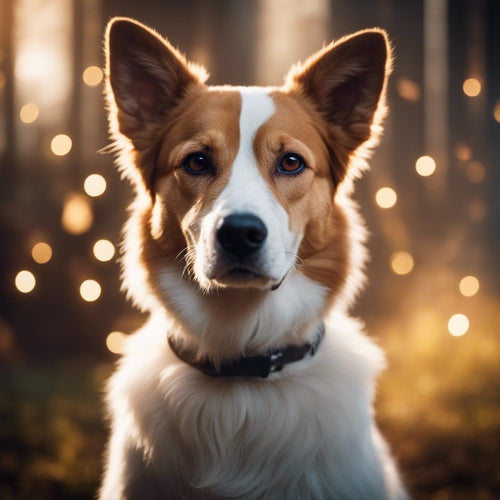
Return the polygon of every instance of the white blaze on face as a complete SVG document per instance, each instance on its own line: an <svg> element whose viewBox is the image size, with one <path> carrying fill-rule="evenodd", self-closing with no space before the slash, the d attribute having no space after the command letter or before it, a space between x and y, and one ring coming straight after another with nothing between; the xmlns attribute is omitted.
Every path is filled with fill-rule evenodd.
<svg viewBox="0 0 500 500"><path fill-rule="evenodd" d="M262 204L266 204L270 202L269 190L259 171L253 145L255 136L259 128L271 117L275 110L275 106L272 99L264 89L256 88L246 88L240 90L242 100L239 124L240 134L240 146L232 168L232 172L227 186L221 194L220 199L229 213L234 212L249 212L258 215L258 207Z"/></svg>
<svg viewBox="0 0 500 500"><path fill-rule="evenodd" d="M215 250L215 229L219 221L231 214L245 213L254 215L260 218L268 230L268 235L259 257L259 266L273 283L280 281L293 266L300 239L290 231L288 214L276 199L259 170L259 162L254 153L254 139L258 130L275 113L275 103L265 88L239 88L242 100L239 123L240 133L240 144L227 185L216 200L210 214L204 219L200 241L203 248L198 248L204 257L194 266L199 271L217 265L217 256Z"/></svg>

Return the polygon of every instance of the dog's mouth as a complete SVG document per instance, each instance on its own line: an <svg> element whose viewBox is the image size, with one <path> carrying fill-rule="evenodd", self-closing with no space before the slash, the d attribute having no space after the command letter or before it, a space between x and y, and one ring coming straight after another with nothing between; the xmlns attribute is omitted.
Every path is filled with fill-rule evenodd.
<svg viewBox="0 0 500 500"><path fill-rule="evenodd" d="M216 274L213 278L218 284L229 286L262 286L268 284L271 278L256 268L239 264L227 268Z"/></svg>
<svg viewBox="0 0 500 500"><path fill-rule="evenodd" d="M238 263L236 264L219 269L209 277L210 281L222 287L249 288L257 288L266 289L274 286L277 280L261 270L255 267Z"/></svg>

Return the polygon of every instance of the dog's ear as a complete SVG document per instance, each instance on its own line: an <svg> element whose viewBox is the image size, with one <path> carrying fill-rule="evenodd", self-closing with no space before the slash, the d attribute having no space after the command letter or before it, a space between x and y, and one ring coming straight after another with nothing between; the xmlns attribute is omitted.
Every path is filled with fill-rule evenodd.
<svg viewBox="0 0 500 500"><path fill-rule="evenodd" d="M193 85L201 85L207 77L203 69L187 63L184 57L164 39L152 30L133 20L125 18L115 18L107 25L105 42L107 89L112 127L117 125L120 132L131 140L138 151L148 147L147 141L151 139L152 131Z"/></svg>
<svg viewBox="0 0 500 500"><path fill-rule="evenodd" d="M369 139L378 135L379 125L385 113L385 87L391 66L390 47L386 33L378 28L359 32L330 44L312 56L303 64L292 68L287 78L287 86L292 92L297 90L313 101L316 107L328 124L333 125L337 136L341 134L342 144L346 151L346 158L338 158L344 164L347 157L362 144Z"/></svg>

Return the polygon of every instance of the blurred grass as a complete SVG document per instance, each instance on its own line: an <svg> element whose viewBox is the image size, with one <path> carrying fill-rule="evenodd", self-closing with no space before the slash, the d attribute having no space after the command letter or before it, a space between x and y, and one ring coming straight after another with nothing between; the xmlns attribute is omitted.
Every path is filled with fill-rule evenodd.
<svg viewBox="0 0 500 500"><path fill-rule="evenodd" d="M437 500L500 499L500 322L498 301L483 295L480 309L466 311L471 321L470 331L464 337L454 338L446 330L447 316L442 309L409 306L401 310L396 319L391 316L370 319L370 331L380 332L380 343L387 352L389 367L380 382L377 404L378 421L398 460L413 498ZM54 499L79 500L95 498L102 466L102 455L106 439L100 392L112 366L107 364L102 366L68 365L62 366L0 369L0 500L39 500Z"/></svg>
<svg viewBox="0 0 500 500"><path fill-rule="evenodd" d="M447 308L447 297L429 297L426 304L416 308L417 300L408 300L408 306L399 311L398 318L390 322L380 319L376 331L383 333L382 344L387 353L389 365L381 380L377 406L378 420L398 459L405 476L405 481L415 499L450 500L481 500L500 499L500 300L483 293L479 298L464 305L457 311L455 301L451 300ZM447 330L447 321L452 312L466 312L470 322L470 330L462 337L452 337Z"/></svg>
<svg viewBox="0 0 500 500"><path fill-rule="evenodd" d="M37 500L58 499L79 500L94 498L100 474L101 460L105 440L104 423L100 398L100 386L105 368L87 368L79 366L12 369L1 369L0 402L0 499L5 500Z"/></svg>

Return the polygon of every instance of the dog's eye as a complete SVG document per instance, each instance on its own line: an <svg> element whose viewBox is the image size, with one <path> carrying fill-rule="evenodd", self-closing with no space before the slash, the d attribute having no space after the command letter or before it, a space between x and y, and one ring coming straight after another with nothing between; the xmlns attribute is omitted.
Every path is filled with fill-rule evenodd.
<svg viewBox="0 0 500 500"><path fill-rule="evenodd" d="M189 155L183 162L183 166L186 171L190 174L195 175L200 175L209 173L213 171L213 164L211 158L207 154L198 152Z"/></svg>
<svg viewBox="0 0 500 500"><path fill-rule="evenodd" d="M303 171L305 167L305 163L302 157L295 153L288 152L281 156L279 160L278 159L277 169L279 173L292 174L297 174Z"/></svg>

